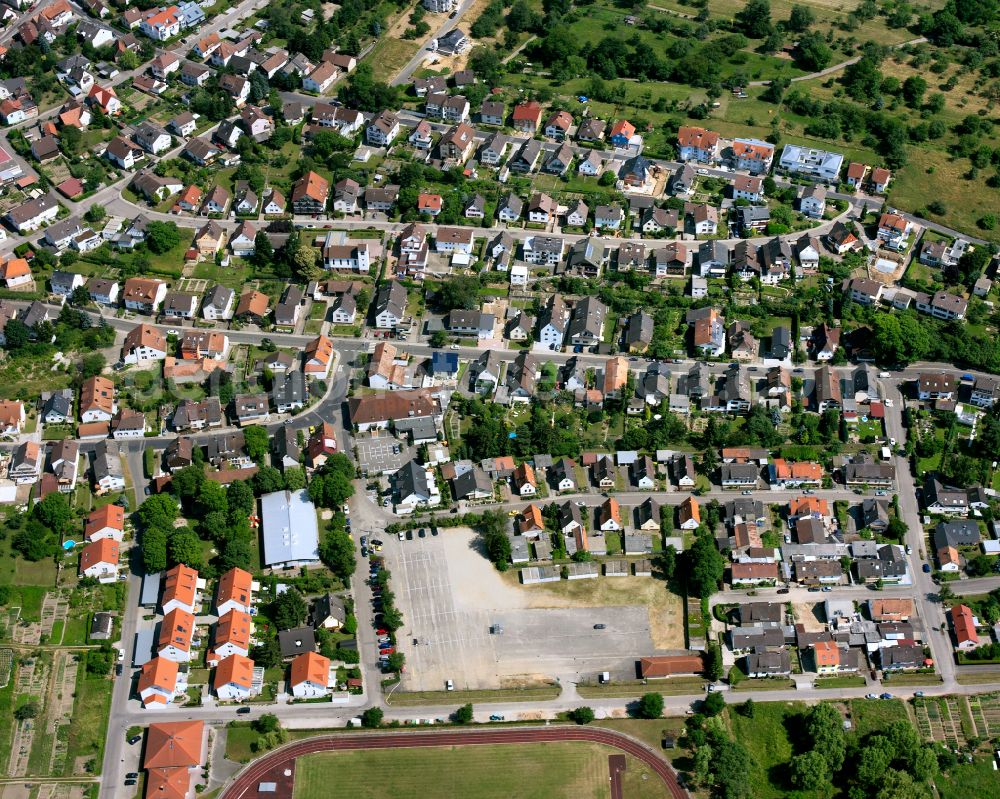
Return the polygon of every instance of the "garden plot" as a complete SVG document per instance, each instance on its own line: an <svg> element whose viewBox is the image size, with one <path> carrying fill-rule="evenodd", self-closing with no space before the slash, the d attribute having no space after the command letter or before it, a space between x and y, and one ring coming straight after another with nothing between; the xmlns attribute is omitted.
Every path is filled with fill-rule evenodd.
<svg viewBox="0 0 1000 799"><path fill-rule="evenodd" d="M968 698L973 721L977 729L977 734L982 738L992 738L1000 734L1000 694L986 694Z"/></svg>
<svg viewBox="0 0 1000 799"><path fill-rule="evenodd" d="M914 706L918 729L927 738L943 743L952 748L957 748L966 742L967 734L963 727L963 712L968 715L968 707L966 697L942 697L939 698L919 700ZM974 725L971 724L971 717L966 714L966 725L974 728L968 730L969 734L975 734Z"/></svg>

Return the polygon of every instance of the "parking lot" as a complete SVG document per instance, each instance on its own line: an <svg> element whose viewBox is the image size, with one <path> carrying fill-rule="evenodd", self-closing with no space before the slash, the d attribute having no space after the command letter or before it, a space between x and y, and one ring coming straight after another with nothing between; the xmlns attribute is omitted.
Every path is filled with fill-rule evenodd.
<svg viewBox="0 0 1000 799"><path fill-rule="evenodd" d="M441 690L450 678L457 689L496 688L536 680L560 678L563 682L592 677L604 669L625 677L635 677L635 659L654 652L647 609L642 605L609 608L565 607L538 607L540 597L504 580L475 547L475 536L462 528L441 530L436 537L428 530L424 538L414 533L412 540L388 540L383 554L392 573L392 586L405 621L398 644L408 660L402 690ZM490 634L490 626L500 623L503 634ZM598 622L607 625L603 630L593 629Z"/></svg>
<svg viewBox="0 0 1000 799"><path fill-rule="evenodd" d="M358 437L356 441L359 462L364 473L371 476L393 473L403 466L412 457L409 453L407 444L396 439L387 433L374 437ZM399 453L393 451L398 445Z"/></svg>

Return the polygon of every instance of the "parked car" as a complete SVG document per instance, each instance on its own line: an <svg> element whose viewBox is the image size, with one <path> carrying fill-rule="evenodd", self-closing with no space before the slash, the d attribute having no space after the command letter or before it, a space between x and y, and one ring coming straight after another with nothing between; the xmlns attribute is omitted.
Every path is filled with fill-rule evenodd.
<svg viewBox="0 0 1000 799"><path fill-rule="evenodd" d="M490 716L490 721L504 721L505 719L506 718L502 715L496 714L494 714Z"/></svg>
<svg viewBox="0 0 1000 799"><path fill-rule="evenodd" d="M237 714L248 714L251 712L251 708L248 706L242 706L237 709Z"/></svg>
<svg viewBox="0 0 1000 799"><path fill-rule="evenodd" d="M142 735L134 735L128 739L129 745L134 745L142 740Z"/></svg>
<svg viewBox="0 0 1000 799"><path fill-rule="evenodd" d="M892 694L887 692L880 694L880 698L884 700L888 700L893 698Z"/></svg>
<svg viewBox="0 0 1000 799"><path fill-rule="evenodd" d="M931 567L928 563L924 563L923 565L922 563L922 571L925 573L930 573L931 571Z"/></svg>
<svg viewBox="0 0 1000 799"><path fill-rule="evenodd" d="M870 694L866 694L866 699L873 700L878 698L877 694L872 693L868 693Z"/></svg>
<svg viewBox="0 0 1000 799"><path fill-rule="evenodd" d="M447 691L453 691L454 689L454 685L453 680L450 679L446 680L445 686Z"/></svg>
<svg viewBox="0 0 1000 799"><path fill-rule="evenodd" d="M790 593L790 589L788 588L779 588L776 593L779 594L786 594Z"/></svg>

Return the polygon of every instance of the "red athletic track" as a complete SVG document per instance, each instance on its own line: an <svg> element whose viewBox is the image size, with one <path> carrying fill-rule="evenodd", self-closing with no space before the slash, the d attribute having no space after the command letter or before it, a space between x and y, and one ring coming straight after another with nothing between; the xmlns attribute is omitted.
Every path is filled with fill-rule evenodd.
<svg viewBox="0 0 1000 799"><path fill-rule="evenodd" d="M257 784L270 772L303 755L329 751L395 748L580 741L608 745L639 759L663 780L668 795L674 799L687 799L688 795L678 783L674 772L664 760L646 746L620 733L595 727L573 726L550 726L546 727L515 727L504 729L429 732L406 732L328 735L289 744L250 764L223 792L220 799L250 799L257 796Z"/></svg>

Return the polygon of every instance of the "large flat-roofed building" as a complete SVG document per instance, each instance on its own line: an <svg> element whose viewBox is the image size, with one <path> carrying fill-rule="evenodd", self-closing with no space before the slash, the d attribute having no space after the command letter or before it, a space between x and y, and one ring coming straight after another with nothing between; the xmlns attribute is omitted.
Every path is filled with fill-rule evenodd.
<svg viewBox="0 0 1000 799"><path fill-rule="evenodd" d="M318 545L318 525L315 508L304 488L296 491L280 491L261 496L261 513L264 554L264 565L271 568L280 568L315 564L319 562Z"/></svg>

